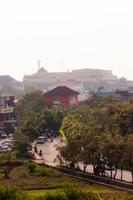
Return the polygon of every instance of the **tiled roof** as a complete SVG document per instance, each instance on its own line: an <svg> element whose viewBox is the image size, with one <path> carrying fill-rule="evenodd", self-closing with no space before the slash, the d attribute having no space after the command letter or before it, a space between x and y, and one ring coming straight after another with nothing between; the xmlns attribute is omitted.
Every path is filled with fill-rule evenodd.
<svg viewBox="0 0 133 200"><path fill-rule="evenodd" d="M53 96L58 95L58 96L73 95L78 95L79 93L65 86L59 86L49 91L45 94L43 95L46 96L50 96L48 95Z"/></svg>
<svg viewBox="0 0 133 200"><path fill-rule="evenodd" d="M0 75L0 84L10 83L8 84L13 83L18 82L10 76L8 75Z"/></svg>

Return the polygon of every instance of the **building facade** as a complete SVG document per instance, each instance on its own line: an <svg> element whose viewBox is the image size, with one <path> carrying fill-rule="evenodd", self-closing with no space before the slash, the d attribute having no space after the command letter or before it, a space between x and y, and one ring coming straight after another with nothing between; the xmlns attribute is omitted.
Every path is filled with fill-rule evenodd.
<svg viewBox="0 0 133 200"><path fill-rule="evenodd" d="M65 86L59 86L51 90L44 94L44 102L46 106L51 107L59 107L63 109L78 105L78 97L79 93Z"/></svg>
<svg viewBox="0 0 133 200"><path fill-rule="evenodd" d="M14 113L14 96L6 95L0 95L0 130L3 130L10 133L11 132L13 131L14 123L15 125L16 121Z"/></svg>

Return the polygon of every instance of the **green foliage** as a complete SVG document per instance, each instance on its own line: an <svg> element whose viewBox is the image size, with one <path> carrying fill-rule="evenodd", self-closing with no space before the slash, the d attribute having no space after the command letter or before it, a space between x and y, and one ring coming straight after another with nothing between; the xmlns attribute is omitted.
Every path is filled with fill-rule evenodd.
<svg viewBox="0 0 133 200"><path fill-rule="evenodd" d="M38 176L48 176L46 177L52 176L52 175L54 171L52 168L48 168L43 166L39 166L34 163L30 162L31 163L28 163L27 167L29 172L33 175Z"/></svg>
<svg viewBox="0 0 133 200"><path fill-rule="evenodd" d="M20 158L24 158L29 156L29 150L31 150L31 144L28 137L26 136L25 135L21 130L17 130L14 136L13 141L13 147L15 151L17 157Z"/></svg>
<svg viewBox="0 0 133 200"><path fill-rule="evenodd" d="M30 112L26 114L23 119L22 124L22 128L21 128L23 133L24 133L25 136L30 137L28 138L32 141L37 138L40 134L44 132L46 125L45 119L42 119L41 114L39 113Z"/></svg>
<svg viewBox="0 0 133 200"><path fill-rule="evenodd" d="M19 124L21 124L21 120L22 121L24 116L29 112L39 112L43 109L44 105L44 103L42 91L38 90L37 90L27 93L23 96L21 98L16 105L15 110Z"/></svg>
<svg viewBox="0 0 133 200"><path fill-rule="evenodd" d="M43 199L41 200L45 199L43 200L67 200L64 195L58 192L55 194L53 194L47 193Z"/></svg>
<svg viewBox="0 0 133 200"><path fill-rule="evenodd" d="M38 113L32 112L27 113L23 118L22 123L21 121L22 128L21 128L23 133L28 137L29 137L32 142L35 139L40 135L45 132L46 129L53 130L56 132L58 132L59 127L60 128L63 116L62 113L61 113L58 111L50 109L42 109L42 111Z"/></svg>
<svg viewBox="0 0 133 200"><path fill-rule="evenodd" d="M70 187L71 188L67 188L65 191L65 195L67 200L96 200L96 199L92 193L91 192L87 193L83 192L82 190L78 188Z"/></svg>
<svg viewBox="0 0 133 200"><path fill-rule="evenodd" d="M102 107L109 104L115 104L119 102L117 97L114 93L114 95L111 95L106 97L96 96L94 92L91 92L88 97L86 101L85 100L85 105L86 103L89 107L94 108L98 107Z"/></svg>
<svg viewBox="0 0 133 200"><path fill-rule="evenodd" d="M34 171L36 175L47 176L47 177L52 176L53 172L53 169L40 166L37 166Z"/></svg>
<svg viewBox="0 0 133 200"><path fill-rule="evenodd" d="M29 200L29 199L26 194L22 191L16 188L2 187L0 187L0 200Z"/></svg>
<svg viewBox="0 0 133 200"><path fill-rule="evenodd" d="M70 188L65 188L67 189L63 190L62 194L61 192L58 192L54 194L47 193L44 198L44 200L97 200L97 198L95 198L94 194L90 192L86 193L88 192L85 192L79 188L72 187L68 187Z"/></svg>
<svg viewBox="0 0 133 200"><path fill-rule="evenodd" d="M82 162L85 170L88 164L93 164L95 167L99 162L99 166L104 165L102 170L104 173L107 162L111 171L115 166L115 174L112 178L112 171L111 174L111 179L116 177L118 167L122 170L122 169L127 168L131 171L133 178L133 148L133 141L132 137L133 131L133 104L121 102L119 102L112 98L103 98L105 99L100 99L99 103L91 105L84 105L77 108L71 110L67 113L62 122L62 128L67 139L66 145L60 148L61 155L66 161L71 162L75 165L76 162ZM104 159L104 163L101 163L100 159Z"/></svg>
<svg viewBox="0 0 133 200"><path fill-rule="evenodd" d="M128 137L126 139L125 147L124 156L124 160L125 164L131 172L132 176L132 183L133 181L133 135L128 135Z"/></svg>
<svg viewBox="0 0 133 200"><path fill-rule="evenodd" d="M27 167L28 167L29 172L31 173L35 172L36 166L37 165L33 163L29 163Z"/></svg>
<svg viewBox="0 0 133 200"><path fill-rule="evenodd" d="M58 110L53 109L49 109L45 108L44 102L43 95L42 91L38 90L33 90L35 91L32 91L23 95L16 105L15 110L15 112L17 117L17 121L23 135L29 138L30 141L32 141L38 137L40 135L44 133L46 129L53 130L57 133L61 125L63 117L63 113Z"/></svg>

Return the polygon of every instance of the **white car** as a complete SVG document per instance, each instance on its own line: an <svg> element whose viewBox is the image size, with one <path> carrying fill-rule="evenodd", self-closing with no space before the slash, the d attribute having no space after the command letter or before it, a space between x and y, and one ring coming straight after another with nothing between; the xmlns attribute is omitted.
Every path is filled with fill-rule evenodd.
<svg viewBox="0 0 133 200"><path fill-rule="evenodd" d="M43 144L46 140L45 136L39 136L36 141L38 145L39 144Z"/></svg>
<svg viewBox="0 0 133 200"><path fill-rule="evenodd" d="M10 152L12 149L10 147L6 146L0 146L0 152Z"/></svg>
<svg viewBox="0 0 133 200"><path fill-rule="evenodd" d="M7 134L5 132L1 131L0 132L0 138L3 139L7 138Z"/></svg>

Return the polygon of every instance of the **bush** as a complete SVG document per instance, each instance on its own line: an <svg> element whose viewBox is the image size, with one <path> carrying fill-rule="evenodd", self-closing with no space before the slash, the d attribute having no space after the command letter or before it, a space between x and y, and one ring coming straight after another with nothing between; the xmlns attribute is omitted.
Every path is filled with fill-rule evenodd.
<svg viewBox="0 0 133 200"><path fill-rule="evenodd" d="M31 173L35 172L36 166L37 165L33 163L29 163L27 167L28 167L29 172Z"/></svg>
<svg viewBox="0 0 133 200"><path fill-rule="evenodd" d="M38 175L45 176L51 176L53 172L53 169L39 166L37 166L35 170L35 171Z"/></svg>
<svg viewBox="0 0 133 200"><path fill-rule="evenodd" d="M16 188L1 187L0 188L0 200L29 200L26 194L22 191Z"/></svg>
<svg viewBox="0 0 133 200"><path fill-rule="evenodd" d="M13 163L15 167L18 167L24 164L24 160L23 160L15 159L17 160L13 160Z"/></svg>
<svg viewBox="0 0 133 200"><path fill-rule="evenodd" d="M67 200L96 200L96 199L93 194L93 193L90 192L88 193L83 192L82 190L78 188L78 189L73 187L69 188L71 187L67 188L65 191L65 195Z"/></svg>
<svg viewBox="0 0 133 200"><path fill-rule="evenodd" d="M59 193L53 194L47 193L45 196L44 200L67 200L63 194Z"/></svg>
<svg viewBox="0 0 133 200"><path fill-rule="evenodd" d="M80 189L72 187L70 189L70 187L68 188L62 192L60 192L53 194L47 193L44 198L41 198L41 200L97 200L93 194L94 193L89 192L89 193L84 192Z"/></svg>

